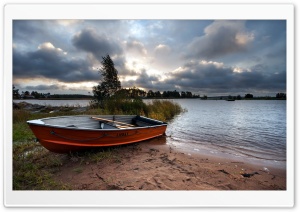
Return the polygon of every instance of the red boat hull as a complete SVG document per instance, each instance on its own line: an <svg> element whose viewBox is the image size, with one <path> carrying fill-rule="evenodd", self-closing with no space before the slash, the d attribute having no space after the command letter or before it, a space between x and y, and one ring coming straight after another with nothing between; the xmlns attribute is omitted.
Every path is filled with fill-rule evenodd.
<svg viewBox="0 0 300 212"><path fill-rule="evenodd" d="M54 127L50 126L44 126L40 125L30 124L29 126L41 144L50 151L58 153L65 153L69 152L82 150L90 148L112 146L133 143L149 139L163 135L165 133L167 125L162 125L140 128L135 128L115 130L79 129Z"/></svg>

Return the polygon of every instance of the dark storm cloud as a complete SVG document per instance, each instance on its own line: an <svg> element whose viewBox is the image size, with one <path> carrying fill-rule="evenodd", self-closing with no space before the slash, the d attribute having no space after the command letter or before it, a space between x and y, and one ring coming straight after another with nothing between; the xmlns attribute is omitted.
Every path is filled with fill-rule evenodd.
<svg viewBox="0 0 300 212"><path fill-rule="evenodd" d="M66 27L58 24L58 20L29 20L31 21L25 20L15 20L13 23L13 41L19 48L23 48L24 51L34 50L39 43L50 42L69 52L75 48L71 46L69 41L70 39L69 33L71 33L72 29Z"/></svg>
<svg viewBox="0 0 300 212"><path fill-rule="evenodd" d="M159 81L159 78L156 76L151 76L146 73L146 70L142 70L141 74L138 77L136 81L137 84L142 85L146 85L148 87L152 87L150 86L154 84L152 83L155 83Z"/></svg>
<svg viewBox="0 0 300 212"><path fill-rule="evenodd" d="M28 42L32 42L33 44L34 40L30 38L32 38L32 36L36 36L37 35L42 36L46 34L47 33L45 29L46 28L40 27L40 22L38 21L28 21L18 20L14 20L13 23L13 36L14 42L22 42L26 41L26 42L28 46Z"/></svg>
<svg viewBox="0 0 300 212"><path fill-rule="evenodd" d="M99 77L98 73L90 69L89 64L85 60L81 59L69 59L61 50L51 46L52 44L48 43L41 46L38 50L30 52L22 53L17 51L17 49L14 49L13 54L13 73L15 78L34 78L41 77L46 78L55 79L59 81L70 82L74 82L91 81L95 80Z"/></svg>
<svg viewBox="0 0 300 212"><path fill-rule="evenodd" d="M73 45L80 50L84 50L85 51L93 54L95 58L96 58L100 61L102 61L102 57L106 56L108 54L111 56L122 53L122 49L120 47L115 41L110 39L104 34L101 35L97 33L94 29L90 28L88 29L84 29L75 35L72 40Z"/></svg>
<svg viewBox="0 0 300 212"><path fill-rule="evenodd" d="M222 56L239 52L245 51L248 45L253 39L253 35L251 32L247 31L244 25L245 21L215 21L210 25L205 28L204 32L205 34L199 37L195 37L188 47L189 51L187 55L188 58L197 58L210 59Z"/></svg>
<svg viewBox="0 0 300 212"><path fill-rule="evenodd" d="M122 85L125 87L141 87L146 89L147 90L161 90L162 88L161 83L158 76L152 76L148 74L147 73L145 69L144 68L138 76L136 80L131 80L122 82Z"/></svg>
<svg viewBox="0 0 300 212"><path fill-rule="evenodd" d="M57 85L38 85L36 86L26 86L24 89L32 91L39 90L44 91L53 90L57 90L63 88Z"/></svg>
<svg viewBox="0 0 300 212"><path fill-rule="evenodd" d="M218 92L229 92L236 91L240 92L245 91L249 91L256 92L260 90L265 90L269 89L278 91L285 90L285 85L286 77L284 71L275 74L273 73L271 74L265 73L260 70L264 66L259 66L260 68L256 70L238 70L241 72L233 71L236 70L232 67L225 67L223 64L210 62L191 62L186 64L179 69L170 73L169 78L164 82L166 83L184 89L189 89L193 91L201 91L208 90L215 93Z"/></svg>

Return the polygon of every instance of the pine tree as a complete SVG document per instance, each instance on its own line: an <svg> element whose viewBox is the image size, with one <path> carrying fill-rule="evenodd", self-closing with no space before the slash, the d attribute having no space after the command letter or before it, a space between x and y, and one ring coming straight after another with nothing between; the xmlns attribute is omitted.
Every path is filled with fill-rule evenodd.
<svg viewBox="0 0 300 212"><path fill-rule="evenodd" d="M99 72L102 76L102 79L98 85L93 87L94 100L99 103L103 103L104 100L109 98L113 96L117 91L121 89L121 82L119 81L117 69L114 67L114 63L113 62L109 55L105 56L107 57L102 57L103 61L102 59L100 70Z"/></svg>

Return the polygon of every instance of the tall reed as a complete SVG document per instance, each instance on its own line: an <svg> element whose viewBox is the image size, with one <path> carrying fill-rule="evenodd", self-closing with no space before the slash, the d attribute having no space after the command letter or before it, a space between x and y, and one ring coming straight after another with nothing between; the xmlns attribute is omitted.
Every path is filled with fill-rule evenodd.
<svg viewBox="0 0 300 212"><path fill-rule="evenodd" d="M177 103L167 100L153 100L152 102L147 105L148 109L148 113L147 116L149 116L151 118L157 119L163 121L168 121L172 119L176 115L177 115L184 111L183 110L181 106Z"/></svg>

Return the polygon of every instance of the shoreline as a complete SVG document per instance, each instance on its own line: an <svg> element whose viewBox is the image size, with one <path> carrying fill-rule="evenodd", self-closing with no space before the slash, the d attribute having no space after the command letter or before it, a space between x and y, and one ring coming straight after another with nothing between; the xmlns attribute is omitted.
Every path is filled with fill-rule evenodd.
<svg viewBox="0 0 300 212"><path fill-rule="evenodd" d="M134 144L122 146L116 149L113 159L104 159L94 163L85 162L84 164L70 160L55 174L55 180L59 182L68 184L74 190L286 190L286 170L273 168L264 169L260 166L240 161L198 154L189 155L189 153L180 151L176 147L167 144L159 138L149 140Z"/></svg>
<svg viewBox="0 0 300 212"><path fill-rule="evenodd" d="M202 150L204 149L199 149L199 147L195 148L191 148L183 147L179 149L178 150L178 151L183 152L189 155L195 156L199 155L216 159L230 161L237 161L242 162L249 165L258 166L266 168L270 168L287 171L286 170L286 162L284 161L277 161L264 159L258 158L254 158L241 156L237 156L227 153L219 152L216 150L208 149ZM174 144L170 144L168 145L173 145L177 146ZM189 146L188 143L187 146Z"/></svg>

